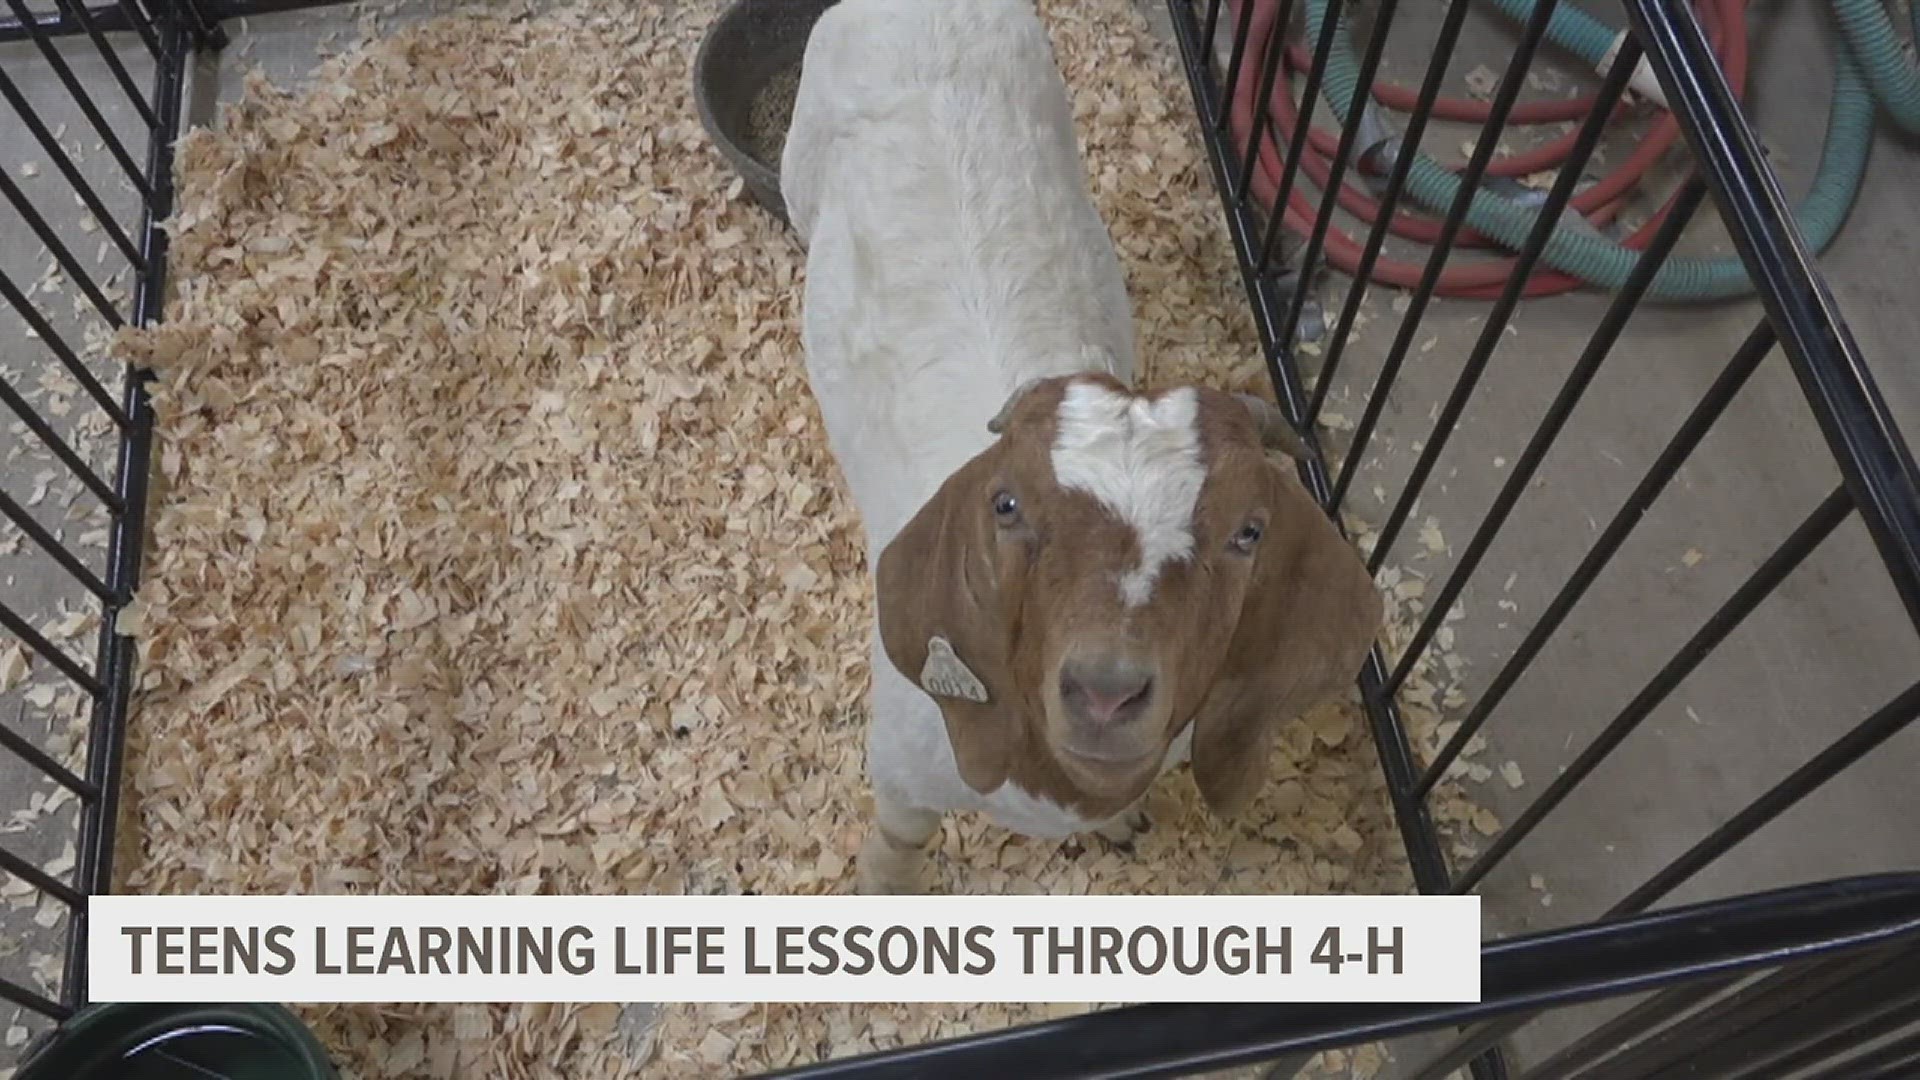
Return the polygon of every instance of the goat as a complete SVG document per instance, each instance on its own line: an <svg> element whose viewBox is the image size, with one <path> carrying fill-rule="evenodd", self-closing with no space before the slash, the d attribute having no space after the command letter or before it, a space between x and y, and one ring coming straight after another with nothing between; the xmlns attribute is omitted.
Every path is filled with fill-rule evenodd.
<svg viewBox="0 0 1920 1080"><path fill-rule="evenodd" d="M1141 796L1161 773L1187 762L1209 808L1229 813L1253 798L1277 723L1319 704L1353 679L1385 613L1369 572L1303 487L1264 451L1309 452L1279 410L1259 398L1195 386L1136 393L1133 316L1116 250L1090 195L1064 82L1032 0L843 0L820 17L808 40L779 174L790 222L806 254L802 336L806 370L837 463L861 519L875 591L867 771L875 806L856 872L862 893L915 892L925 849L946 813L975 811L1020 834L1051 838L1091 831L1123 844L1144 824Z"/></svg>

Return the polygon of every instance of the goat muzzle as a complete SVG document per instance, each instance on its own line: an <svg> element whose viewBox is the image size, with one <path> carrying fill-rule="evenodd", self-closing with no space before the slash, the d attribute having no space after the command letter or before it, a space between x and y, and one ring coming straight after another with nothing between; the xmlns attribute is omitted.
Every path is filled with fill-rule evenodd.
<svg viewBox="0 0 1920 1080"><path fill-rule="evenodd" d="M1160 713L1161 684L1155 665L1127 652L1103 651L1072 655L1059 667L1057 687L1061 722L1055 737L1063 762L1082 785L1097 788L1131 785L1140 774L1151 769L1165 751L1155 719Z"/></svg>

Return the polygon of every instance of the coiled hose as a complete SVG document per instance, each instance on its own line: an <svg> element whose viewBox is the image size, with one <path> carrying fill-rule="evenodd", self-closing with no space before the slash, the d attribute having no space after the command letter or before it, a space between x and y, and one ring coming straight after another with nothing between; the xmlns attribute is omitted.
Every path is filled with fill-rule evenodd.
<svg viewBox="0 0 1920 1080"><path fill-rule="evenodd" d="M1680 138L1677 121L1664 116L1620 168L1571 200L1570 207L1596 225L1604 224L1618 210L1620 197ZM1445 268L1438 282L1439 295L1485 298L1497 297L1516 266L1512 260ZM1744 80L1746 57L1743 35L1733 33L1722 47L1723 22L1738 25L1739 11L1734 0L1702 0L1701 18L1737 92ZM1324 189L1337 142L1334 136L1314 128L1300 167ZM1536 269L1522 289L1530 297L1570 291L1584 282L1549 269ZM1262 171L1254 176L1254 192L1270 205L1282 163L1270 143L1259 148ZM1389 260L1374 263L1372 279L1411 288L1422 278L1421 267ZM1351 273L1356 271L1361 252L1351 239L1334 229L1327 237L1328 260ZM1397 214L1390 224L1391 232L1431 244L1438 237L1439 226L1431 220ZM1271 97L1272 121L1282 140L1291 140L1297 119L1290 94L1276 93ZM1379 206L1363 194L1343 184L1339 201L1351 212L1369 221L1376 220ZM1289 202L1288 227L1304 233L1306 226L1293 219L1311 220L1313 211L1304 193L1296 189ZM1663 221L1676 196L1624 244L1630 249L1643 249ZM1244 93L1235 99L1232 120L1242 141L1251 124L1252 98ZM1553 152L1553 161L1527 162L1524 171L1534 171L1563 161L1574 139L1570 136L1541 150ZM1255 42L1264 42L1274 13L1271 8L1257 10L1250 36ZM1467 118L1485 119L1491 109L1486 103L1468 101L1454 106ZM1458 246L1496 246L1468 229L1455 236ZM1576 115L1584 115L1593 105L1591 97L1582 102ZM1515 162L1539 156L1536 151L1505 160ZM1488 171L1497 174L1502 160L1496 157ZM1529 106L1518 106L1508 114L1511 120ZM1377 97L1387 84L1375 84Z"/></svg>
<svg viewBox="0 0 1920 1080"><path fill-rule="evenodd" d="M1665 116L1621 168L1572 200L1574 210L1589 213L1597 225L1618 206L1610 201L1632 186L1679 136L1677 121ZM1722 47L1722 22L1739 26L1739 0L1701 0L1703 22L1738 94L1744 79L1746 56L1743 33L1731 33ZM1439 295L1491 298L1498 295L1516 267L1512 259L1445 268L1438 282ZM1258 146L1260 169L1252 176L1254 193L1271 205L1282 163L1270 140ZM1546 295L1581 287L1582 281L1550 269L1536 270L1523 287L1525 296ZM1356 272L1361 256L1359 246L1336 228L1326 236L1328 261L1348 272ZM1410 288L1422 278L1421 267L1388 259L1374 263L1372 279ZM1316 130L1311 143L1327 155L1324 160L1312 152L1303 155L1302 168L1324 188L1335 137ZM1273 123L1283 140L1291 138L1296 119L1290 94L1277 91L1271 98ZM1286 225L1304 235L1314 212L1303 191L1292 191ZM1234 99L1231 119L1242 142L1252 124L1253 102L1243 83ZM1439 231L1434 222L1400 215L1392 223L1394 232L1431 242ZM1436 116L1452 108L1462 119L1484 119L1491 108L1484 102L1439 100ZM1257 7L1248 37L1255 43L1265 43L1275 15L1274 6ZM1343 187L1341 202L1364 218L1374 218L1378 205L1351 188ZM1672 202L1624 243L1631 250L1644 248L1673 204ZM1512 119L1533 108L1542 112L1568 103L1519 106L1509 114ZM1375 93L1386 99L1398 88L1377 83ZM1471 229L1455 238L1462 246L1475 246ZM1590 97L1572 115L1584 115L1594 104ZM1295 57L1296 66L1305 66L1304 57Z"/></svg>
<svg viewBox="0 0 1920 1080"><path fill-rule="evenodd" d="M1920 135L1920 71L1905 51L1882 0L1834 0L1835 14L1848 44L1860 61L1873 94L1901 130L1910 135ZM1920 43L1920 3L1909 9L1915 42Z"/></svg>
<svg viewBox="0 0 1920 1080"><path fill-rule="evenodd" d="M1858 7L1848 45L1837 54L1827 136L1816 181L1798 210L1802 232L1815 251L1823 251L1837 233L1857 193L1871 141L1875 97L1854 54L1854 37L1886 44L1876 58L1883 82L1912 89L1915 115L1920 117L1920 76L1906 59L1878 0L1836 0ZM1540 260L1553 270L1536 272L1524 289L1532 297L1586 285L1619 288L1668 209L1664 209L1623 244L1562 224L1555 229ZM1655 278L1648 295L1666 301L1724 299L1752 292L1743 264L1736 258L1670 258ZM1572 207L1597 222L1612 215L1620 197L1677 137L1677 126L1668 115L1624 168L1576 197ZM1475 235L1461 237L1469 243L1486 237L1510 250L1520 246L1540 212L1483 190L1474 192L1466 222ZM1745 53L1744 0L1717 0L1700 5L1736 94L1743 88ZM1604 68L1619 36L1577 9L1564 5L1549 27L1550 39ZM1337 118L1344 122L1355 102L1359 82L1343 13L1338 22L1322 88ZM1407 194L1433 212L1444 212L1458 192L1460 179L1426 155L1418 154L1408 175ZM1497 295L1515 268L1510 260L1444 270L1437 291L1442 295L1481 297ZM1241 83L1233 88L1232 122L1241 146L1254 122L1252 65L1245 65ZM1270 140L1261 140L1254 192L1271 202L1282 166ZM1323 186L1328 178L1325 158L1337 144L1333 136L1315 130L1302 169ZM1358 269L1360 250L1350 237L1330 229L1326 246L1329 261L1350 273ZM1286 81L1276 81L1269 111L1284 138L1298 117ZM1421 278L1421 267L1384 259L1375 263L1373 279L1409 288ZM1284 215L1288 229L1305 235L1318 210L1296 189ZM1249 48L1261 45L1274 31L1275 0L1232 0L1257 4ZM1397 215L1391 224L1394 232L1426 240L1438 233L1432 223ZM1364 218L1377 216L1378 204L1343 184L1341 203ZM1308 38L1316 38L1326 18L1325 0L1306 0ZM1526 15L1530 0L1493 0L1510 14ZM1302 50L1288 50L1291 66L1302 66ZM1454 102L1448 112L1482 112Z"/></svg>

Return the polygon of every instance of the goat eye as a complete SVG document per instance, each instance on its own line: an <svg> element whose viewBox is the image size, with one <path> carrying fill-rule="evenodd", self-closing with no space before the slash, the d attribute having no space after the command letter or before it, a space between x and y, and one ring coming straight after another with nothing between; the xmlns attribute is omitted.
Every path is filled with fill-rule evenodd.
<svg viewBox="0 0 1920 1080"><path fill-rule="evenodd" d="M1237 551L1248 551L1259 542L1263 534L1261 526L1257 523L1249 522L1241 527L1234 535L1230 543Z"/></svg>
<svg viewBox="0 0 1920 1080"><path fill-rule="evenodd" d="M1001 491L994 495L992 503L995 514L1002 519L1010 519L1017 514L1019 507L1018 501L1009 492Z"/></svg>

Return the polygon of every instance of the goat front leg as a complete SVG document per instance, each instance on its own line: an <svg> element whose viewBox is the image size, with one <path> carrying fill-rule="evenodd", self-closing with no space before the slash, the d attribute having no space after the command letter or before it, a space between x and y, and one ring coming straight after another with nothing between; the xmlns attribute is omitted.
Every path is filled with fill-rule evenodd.
<svg viewBox="0 0 1920 1080"><path fill-rule="evenodd" d="M921 876L928 844L939 829L941 818L939 813L911 805L881 788L874 791L875 813L856 863L858 893L870 895L906 895L921 892Z"/></svg>
<svg viewBox="0 0 1920 1080"><path fill-rule="evenodd" d="M1110 843L1124 850L1130 850L1135 837L1151 830L1151 822L1144 809L1144 799L1112 819L1096 828L1095 832Z"/></svg>

